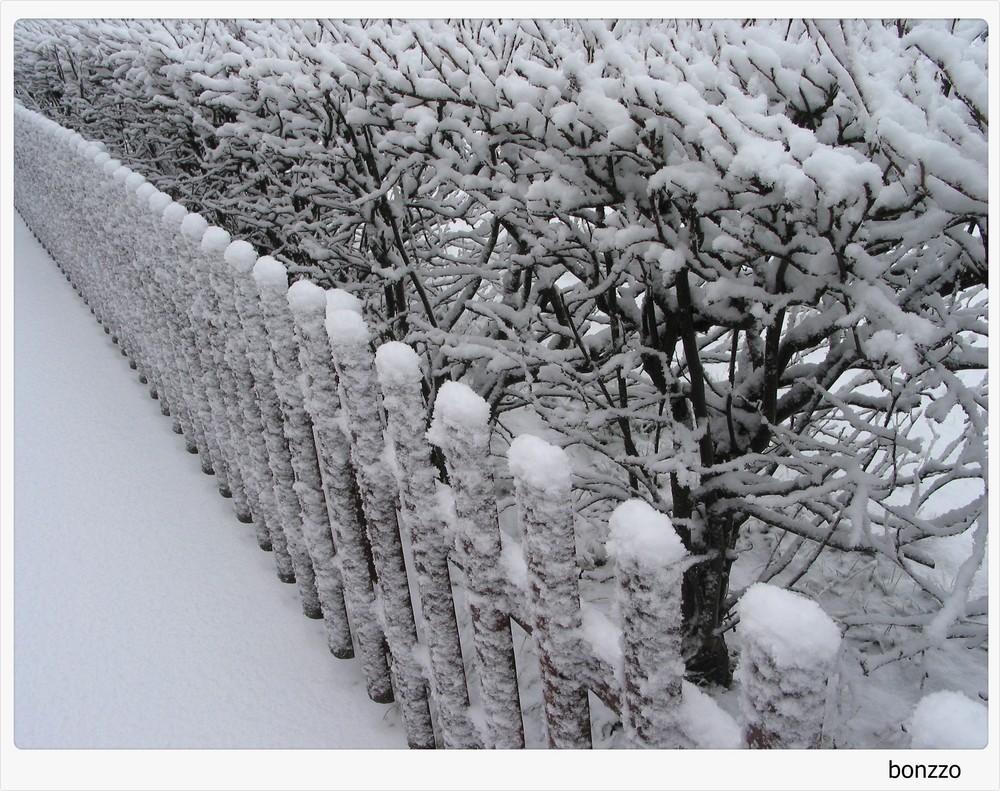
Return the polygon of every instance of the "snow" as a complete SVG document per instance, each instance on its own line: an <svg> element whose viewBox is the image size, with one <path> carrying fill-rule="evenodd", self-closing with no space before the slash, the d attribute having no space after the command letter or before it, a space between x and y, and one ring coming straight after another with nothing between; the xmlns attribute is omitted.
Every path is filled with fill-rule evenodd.
<svg viewBox="0 0 1000 791"><path fill-rule="evenodd" d="M531 485L540 489L552 490L567 497L571 484L571 470L569 458L562 449L530 434L524 434L514 439L508 451L507 456L511 472Z"/></svg>
<svg viewBox="0 0 1000 791"><path fill-rule="evenodd" d="M15 496L14 740L20 748L404 748L407 741L395 709L369 701L359 662L331 658L321 623L302 616L295 587L277 582L271 556L258 549L252 526L240 524L184 445L108 338L18 217L15 230ZM100 775L106 780L119 759L106 755ZM240 752L241 766L253 754Z"/></svg>
<svg viewBox="0 0 1000 791"><path fill-rule="evenodd" d="M620 629L612 619L588 602L584 601L581 605L581 636L597 658L603 661L613 668L620 684L623 678L623 658ZM525 580L524 587L526 587L527 572L525 567Z"/></svg>
<svg viewBox="0 0 1000 791"><path fill-rule="evenodd" d="M252 269L258 258L257 252L253 245L243 240L234 240L225 251L225 261L236 271L244 274L248 272Z"/></svg>
<svg viewBox="0 0 1000 791"><path fill-rule="evenodd" d="M168 225L174 228L182 228L185 219L189 214L185 207L179 203L173 202L166 207L163 212L163 221Z"/></svg>
<svg viewBox="0 0 1000 791"><path fill-rule="evenodd" d="M362 316L351 310L338 309L334 310L328 310L326 320L326 327L332 342L336 344L363 344L368 342L370 335L368 328Z"/></svg>
<svg viewBox="0 0 1000 791"><path fill-rule="evenodd" d="M208 223L203 216L197 213L190 213L185 216L181 225L181 231L184 236L194 242L198 241L208 228Z"/></svg>
<svg viewBox="0 0 1000 791"><path fill-rule="evenodd" d="M915 708L908 724L911 735L911 747L919 749L979 749L987 746L988 734L988 710L986 706L957 691L944 690L929 694L922 698Z"/></svg>
<svg viewBox="0 0 1000 791"><path fill-rule="evenodd" d="M682 685L682 698L678 721L683 732L691 741L696 749L739 749L745 746L740 726L734 718L722 709L712 697L690 682L684 681Z"/></svg>
<svg viewBox="0 0 1000 791"><path fill-rule="evenodd" d="M207 254L214 254L219 255L223 254L228 247L231 241L231 237L229 233L218 226L210 226L205 231L202 237L200 245L203 252Z"/></svg>
<svg viewBox="0 0 1000 791"><path fill-rule="evenodd" d="M133 192L137 190L142 184L146 183L146 179L142 174L135 172L130 172L125 182L125 185L128 190Z"/></svg>
<svg viewBox="0 0 1000 791"><path fill-rule="evenodd" d="M427 435L430 441L435 444L446 442L444 431L446 425L455 426L471 432L481 431L489 422L489 407L485 400L465 384L454 382L445 382L438 391L434 404L432 423Z"/></svg>
<svg viewBox="0 0 1000 791"><path fill-rule="evenodd" d="M304 279L297 281L290 286L287 293L287 297L290 308L293 312L324 312L326 307L326 297L325 290L316 284Z"/></svg>
<svg viewBox="0 0 1000 791"><path fill-rule="evenodd" d="M331 289L326 292L327 304L327 313L336 310L352 310L358 313L362 313L362 303L356 296L342 289Z"/></svg>
<svg viewBox="0 0 1000 791"><path fill-rule="evenodd" d="M283 290L287 288L287 270L283 264L270 256L262 256L257 261L253 268L253 277L259 285L277 288Z"/></svg>
<svg viewBox="0 0 1000 791"><path fill-rule="evenodd" d="M135 188L135 199L142 204L149 205L149 202L152 195L157 192L156 188L152 183L145 181Z"/></svg>
<svg viewBox="0 0 1000 791"><path fill-rule="evenodd" d="M765 648L779 666L791 668L807 668L830 663L839 651L841 636L837 626L818 604L800 594L762 583L758 583L751 586L743 595L738 606L740 618L740 628L752 633L755 640Z"/></svg>
<svg viewBox="0 0 1000 791"><path fill-rule="evenodd" d="M151 210L155 213L162 214L165 210L173 201L169 194L161 191L155 191L149 198L149 205Z"/></svg>
<svg viewBox="0 0 1000 791"><path fill-rule="evenodd" d="M409 345L395 340L384 344L376 350L375 361L379 379L383 383L395 383L418 382L422 379L418 355Z"/></svg>
<svg viewBox="0 0 1000 791"><path fill-rule="evenodd" d="M687 553L668 516L656 510L646 502L639 500L630 500L618 505L610 519L610 535L608 545L609 553L632 558L642 558L644 562L665 566L671 565L684 559Z"/></svg>

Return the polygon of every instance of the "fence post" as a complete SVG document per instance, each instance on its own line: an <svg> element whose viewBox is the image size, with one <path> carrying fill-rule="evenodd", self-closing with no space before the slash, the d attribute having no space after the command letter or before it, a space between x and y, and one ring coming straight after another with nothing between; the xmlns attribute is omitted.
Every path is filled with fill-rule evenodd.
<svg viewBox="0 0 1000 791"><path fill-rule="evenodd" d="M176 350L179 368L182 373L181 382L191 433L187 436L189 452L192 444L199 454L202 471L213 475L218 457L218 449L210 423L209 408L201 377L201 366L197 351L197 341L191 311L194 289L192 279L187 272L187 259L184 242L181 236L185 224L196 226L206 222L198 215L188 215L182 222L181 233L165 233L162 218L164 201L170 202L169 196L154 189L148 195L145 229L151 241L149 253L154 262L153 275L161 294L166 298L165 312L176 339Z"/></svg>
<svg viewBox="0 0 1000 791"><path fill-rule="evenodd" d="M355 473L350 461L349 441L341 426L339 386L333 364L329 338L325 328L328 293L317 285L301 279L289 288L287 297L295 323L296 335L299 341L299 357L305 376L305 405L312 418L321 467L321 474L343 578L345 602L359 646L368 695L374 702L387 703L394 699L388 663L386 638L375 612L374 566L364 527ZM336 292L342 297L355 299L345 292Z"/></svg>
<svg viewBox="0 0 1000 791"><path fill-rule="evenodd" d="M507 601L508 584L501 561L501 542L489 445L489 407L483 399L461 383L445 382L435 398L433 420L427 438L444 452L449 477L453 490L458 523L455 542L458 561L465 571L468 583L468 600L472 617L474 644L482 691L482 699L491 746L504 749L524 747L524 733Z"/></svg>
<svg viewBox="0 0 1000 791"><path fill-rule="evenodd" d="M256 255L238 257L230 263L236 272L236 308L247 339L247 353L263 428L263 433L275 502L277 522L285 539L294 573L284 577L284 581L296 582L304 614L312 619L322 617L312 560L305 545L299 502L294 490L294 477L287 441L285 437L282 412L275 386L274 362L262 314L262 308L251 274L257 259Z"/></svg>
<svg viewBox="0 0 1000 791"><path fill-rule="evenodd" d="M680 716L685 668L681 652L681 581L688 554L668 517L641 500L630 500L619 505L611 516L608 550L616 559L616 606L623 633L624 674L622 696L622 716L626 741L637 747L678 749L692 746L681 728Z"/></svg>
<svg viewBox="0 0 1000 791"><path fill-rule="evenodd" d="M225 466L234 508L239 520L246 523L252 521L245 483L243 479L239 441L239 428L234 424L231 405L233 393L224 356L224 346L226 334L225 316L211 277L211 259L217 252L216 245L229 243L229 234L217 226L207 226L192 241L192 272L198 285L198 300L196 304L200 313L201 344L206 354L205 372L209 398L212 405L221 457Z"/></svg>
<svg viewBox="0 0 1000 791"><path fill-rule="evenodd" d="M743 642L736 674L741 685L740 705L746 724L747 745L752 748L819 748L821 744L828 681L833 672L841 641L839 628L817 603L800 594L759 582L745 591L738 605Z"/></svg>
<svg viewBox="0 0 1000 791"><path fill-rule="evenodd" d="M193 397L181 327L184 315L182 290L177 271L177 256L169 252L161 214L155 214L149 201L158 190L148 181L139 185L132 196L135 207L138 265L146 269L148 300L158 301L157 321L158 331L162 334L171 366L175 373L175 395L180 407L175 416L177 423L174 430L184 435L188 452L195 453L202 452L202 466L210 465L202 429L197 421L196 404ZM177 237L176 231L168 236Z"/></svg>
<svg viewBox="0 0 1000 791"><path fill-rule="evenodd" d="M549 746L556 748L591 748L592 744L589 701L581 659L580 633L582 625L573 519L570 462L565 451L535 436L521 435L513 441L508 451L508 463L514 479L519 522L524 530L523 549L527 566L533 634L538 648Z"/></svg>
<svg viewBox="0 0 1000 791"><path fill-rule="evenodd" d="M176 240L175 248L178 259L178 280L184 282L188 296L185 307L186 317L189 328L187 335L187 346L193 379L192 388L198 400L198 412L206 441L210 463L207 470L203 463L203 471L215 474L220 492L224 497L232 497L229 481L229 471L220 436L218 400L215 391L218 387L217 378L213 380L213 363L207 330L204 326L206 307L201 279L196 276L197 267L195 250L209 224L199 213L188 213L181 223L181 233ZM161 192L150 197L151 205L160 205L166 196Z"/></svg>
<svg viewBox="0 0 1000 791"><path fill-rule="evenodd" d="M340 385L341 401L351 439L351 452L355 468L378 580L379 601L384 615L386 635L392 656L394 678L400 700L410 747L432 748L435 744L426 683L415 655L418 639L396 514L396 490L384 458L384 441L378 409L378 397L368 330L361 315L351 310L333 309L328 312L326 324Z"/></svg>
<svg viewBox="0 0 1000 791"><path fill-rule="evenodd" d="M274 361L274 383L284 420L284 430L295 480L293 487L301 504L302 535L312 561L330 648L334 655L343 658L353 656L353 646L344 601L342 576L335 558L335 550L321 481L311 423L305 411L303 393L299 381L301 373L287 299L288 280L286 268L273 257L263 256L254 264L253 273L260 298L261 313Z"/></svg>
<svg viewBox="0 0 1000 791"><path fill-rule="evenodd" d="M266 550L265 541L275 554L276 573L282 582L291 583L295 581L294 565L283 526L265 434L267 429L261 408L260 385L256 380L251 362L251 338L253 323L243 319L243 300L247 299L247 276L258 257L255 248L246 241L237 240L230 243L223 255L223 261L228 267L230 292L228 296L235 343L227 351L234 376L239 384L240 404L249 453L248 463L262 513L257 524L258 544Z"/></svg>
<svg viewBox="0 0 1000 791"><path fill-rule="evenodd" d="M236 317L232 281L225 270L224 254L231 241L230 233L216 226L210 226L203 235L200 246L205 283L210 290L212 302L217 308L217 316L214 321L215 335L214 339L216 371L220 384L228 444L232 454L231 466L238 475L239 491L234 491L234 501L241 496L243 513L239 514L240 521L248 523L255 520L259 545L264 548L269 542L263 515L249 447L248 433L241 405L241 382L236 376L232 361L234 356L245 359L245 349L241 344L243 331Z"/></svg>
<svg viewBox="0 0 1000 791"><path fill-rule="evenodd" d="M469 698L448 565L448 550L445 538L445 526L437 501L437 474L431 459L431 448L425 437L426 409L421 388L422 377L416 352L404 343L392 342L381 345L376 354L376 365L387 421L386 435L392 444L401 504L401 524L407 531L412 550L430 659L430 678L445 747L467 748L483 746L468 714Z"/></svg>

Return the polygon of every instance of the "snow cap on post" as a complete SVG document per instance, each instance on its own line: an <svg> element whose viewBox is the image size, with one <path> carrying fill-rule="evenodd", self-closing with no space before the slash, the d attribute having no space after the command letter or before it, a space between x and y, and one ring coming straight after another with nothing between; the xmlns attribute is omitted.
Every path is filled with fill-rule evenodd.
<svg viewBox="0 0 1000 791"><path fill-rule="evenodd" d="M197 243L208 227L208 223L203 216L197 213L190 213L185 216L181 226L181 231L185 237L194 243Z"/></svg>
<svg viewBox="0 0 1000 791"><path fill-rule="evenodd" d="M259 287L279 290L283 292L287 290L287 269L281 262L269 255L259 257L253 268L253 276Z"/></svg>
<svg viewBox="0 0 1000 791"><path fill-rule="evenodd" d="M369 329L363 317L352 310L338 309L327 311L325 324L331 343L343 345L348 344L367 344L370 339Z"/></svg>
<svg viewBox="0 0 1000 791"><path fill-rule="evenodd" d="M447 428L454 428L472 433L481 431L488 425L490 410L486 401L465 384L454 382L445 382L439 390L434 402L433 416L430 428L427 433L428 441L438 446L443 446L447 441Z"/></svg>
<svg viewBox="0 0 1000 791"><path fill-rule="evenodd" d="M783 667L808 668L832 662L840 649L841 635L835 623L817 603L801 594L763 583L753 584L743 595L738 605L740 628L753 635L753 639L766 650L777 665Z"/></svg>
<svg viewBox="0 0 1000 791"><path fill-rule="evenodd" d="M92 154L92 156L95 166L100 167L111 160L111 156L101 149Z"/></svg>
<svg viewBox="0 0 1000 791"><path fill-rule="evenodd" d="M202 236L200 244L202 252L208 255L222 255L231 242L231 237L229 233L218 226L210 225L205 230Z"/></svg>
<svg viewBox="0 0 1000 791"><path fill-rule="evenodd" d="M138 185L135 191L135 199L141 204L149 205L149 201L152 195L157 191L155 186L148 181L145 181Z"/></svg>
<svg viewBox="0 0 1000 791"><path fill-rule="evenodd" d="M668 516L658 511L644 501L633 499L620 504L612 514L609 521L610 529L608 550L617 557L642 558L645 562L665 566L672 565L685 558L688 553Z"/></svg>
<svg viewBox="0 0 1000 791"><path fill-rule="evenodd" d="M131 192L135 192L142 184L146 183L146 179L142 174L130 171L125 181L126 188Z"/></svg>
<svg viewBox="0 0 1000 791"><path fill-rule="evenodd" d="M327 301L325 290L320 286L306 279L301 279L292 284L288 289L287 298L290 308L294 314L301 315L314 314L325 315Z"/></svg>
<svg viewBox="0 0 1000 791"><path fill-rule="evenodd" d="M840 632L830 617L813 601L801 595L764 583L756 583L745 591L737 607L743 642L735 677L740 681L740 706L746 728L747 745L751 748L782 748L811 749L821 747L826 699L841 640Z"/></svg>
<svg viewBox="0 0 1000 791"><path fill-rule="evenodd" d="M245 240L235 240L230 243L225 252L224 257L226 262L237 272L243 274L250 272L258 259L258 255L254 246Z"/></svg>
<svg viewBox="0 0 1000 791"><path fill-rule="evenodd" d="M507 453L509 467L513 475L536 488L544 490L565 492L567 497L571 488L571 467L568 455L562 448L551 444L540 438L529 434L523 434L514 439Z"/></svg>
<svg viewBox="0 0 1000 791"><path fill-rule="evenodd" d="M396 341L391 341L380 346L376 352L375 361L378 377L383 387L389 384L402 384L416 382L420 382L422 378L418 355L409 345Z"/></svg>
<svg viewBox="0 0 1000 791"><path fill-rule="evenodd" d="M363 313L361 300L346 290L336 288L326 291L327 307L326 305L327 314L335 310L351 310L359 314Z"/></svg>
<svg viewBox="0 0 1000 791"><path fill-rule="evenodd" d="M988 735L988 710L986 706L957 691L939 691L924 696L916 706L907 724L907 729L911 736L911 749L981 749L987 747Z"/></svg>
<svg viewBox="0 0 1000 791"><path fill-rule="evenodd" d="M163 212L163 221L170 227L175 229L180 228L184 220L188 213L185 207L181 204L173 202L167 206Z"/></svg>
<svg viewBox="0 0 1000 791"><path fill-rule="evenodd" d="M154 214L162 215L166 208L173 203L173 199L168 194L156 189L150 196L148 200L150 209Z"/></svg>
<svg viewBox="0 0 1000 791"><path fill-rule="evenodd" d="M103 173L107 176L112 176L112 174L122 166L121 161L107 157L109 158L100 162Z"/></svg>
<svg viewBox="0 0 1000 791"><path fill-rule="evenodd" d="M113 171L111 175L113 180L117 183L124 185L128 178L133 175L133 171L126 166L122 166Z"/></svg>

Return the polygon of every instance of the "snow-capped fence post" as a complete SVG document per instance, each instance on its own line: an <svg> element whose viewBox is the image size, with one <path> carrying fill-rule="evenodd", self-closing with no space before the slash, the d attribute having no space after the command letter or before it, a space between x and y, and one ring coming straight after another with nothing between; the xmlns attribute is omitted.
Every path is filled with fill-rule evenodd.
<svg viewBox="0 0 1000 791"><path fill-rule="evenodd" d="M385 630L392 657L392 669L410 747L431 748L435 745L426 680L417 660L418 641L416 627L396 512L396 488L384 456L385 447L378 407L378 397L369 332L362 316L356 312L331 305L325 320L340 386L341 401L351 439L351 450L377 576L378 600L385 622Z"/></svg>
<svg viewBox="0 0 1000 791"><path fill-rule="evenodd" d="M301 504L302 535L312 562L330 649L335 656L342 658L353 656L353 647L344 600L342 576L335 557L335 550L321 481L311 422L305 410L303 393L299 383L301 373L290 312L287 301L288 277L285 266L271 256L263 256L254 265L253 274L260 298L261 313L274 361L274 383L284 420L284 430L295 480L292 487Z"/></svg>
<svg viewBox="0 0 1000 791"><path fill-rule="evenodd" d="M910 748L915 749L982 749L987 746L989 734L989 710L983 703L955 690L941 690L924 695L914 708L905 726L910 736Z"/></svg>
<svg viewBox="0 0 1000 791"><path fill-rule="evenodd" d="M185 280L189 297L185 306L190 329L187 346L192 364L193 392L198 396L198 412L204 431L210 464L206 467L203 459L203 472L215 475L219 490L223 497L231 497L228 464L221 439L220 412L217 393L218 385L211 353L209 331L205 329L206 309L202 281L197 275L197 258L195 252L209 223L199 213L188 213L183 218L176 241L179 280ZM163 216L170 204L170 197L164 193L156 193L150 199L150 205Z"/></svg>
<svg viewBox="0 0 1000 791"><path fill-rule="evenodd" d="M223 261L228 270L229 293L227 299L227 307L233 327L233 342L227 349L227 356L238 386L240 405L247 443L248 465L260 510L260 516L256 515L258 544L265 549L269 546L274 553L277 575L281 581L290 583L295 581L294 566L281 522L281 515L265 436L266 428L258 392L260 386L255 378L251 363L250 322L243 322L241 306L246 297L247 277L258 257L255 248L246 241L237 240L230 243L223 254Z"/></svg>
<svg viewBox="0 0 1000 791"><path fill-rule="evenodd" d="M580 638L582 623L574 531L570 464L567 454L561 449L535 436L521 435L513 441L508 451L509 466L514 478L519 523L524 529L523 549L528 572L532 625L539 656L549 746L557 748L590 748L592 744L589 701L582 661Z"/></svg>
<svg viewBox="0 0 1000 791"><path fill-rule="evenodd" d="M616 560L616 607L623 635L624 674L621 701L625 737L633 746L674 749L691 746L682 731L680 718L685 667L681 652L681 582L688 554L668 517L641 500L629 500L618 506L610 518L609 552Z"/></svg>
<svg viewBox="0 0 1000 791"><path fill-rule="evenodd" d="M489 406L479 395L463 384L447 381L438 392L428 439L443 450L454 497L458 521L455 543L457 560L465 572L468 584L467 597L472 617L474 646L489 737L489 747L508 749L524 747L524 733L509 615L507 581L501 562L501 541L490 455Z"/></svg>
<svg viewBox="0 0 1000 791"><path fill-rule="evenodd" d="M224 296L224 291L215 272L231 239L229 233L217 226L210 225L202 235L199 243L198 274L207 301L205 318L211 328L211 339L213 362L213 374L218 383L218 401L221 412L219 416L222 429L220 444L225 454L237 516L240 521L246 523L252 522L254 513L259 511L259 503L253 495L245 466L248 460L242 419L238 409L236 384L226 357L226 350L231 336L230 315Z"/></svg>
<svg viewBox="0 0 1000 791"><path fill-rule="evenodd" d="M313 564L304 540L300 503L294 489L294 476L288 443L285 436L284 419L275 381L275 364L252 271L258 259L254 252L244 250L243 254L235 253L228 258L234 272L236 309L247 340L247 357L262 425L264 443L274 499L276 531L272 531L272 543L279 533L283 536L290 559L291 570L285 564L278 567L279 578L286 582L296 582L303 612L309 618L322 618Z"/></svg>
<svg viewBox="0 0 1000 791"><path fill-rule="evenodd" d="M231 236L224 229L212 227L203 235L202 244L209 280L216 293L220 316L220 343L222 355L220 370L221 382L227 394L227 406L235 451L259 546L266 551L273 550L269 525L275 518L273 510L273 493L270 489L270 477L263 459L266 453L263 449L259 411L256 407L253 388L253 380L249 370L246 336L236 309L236 284L226 260L226 255L232 244Z"/></svg>
<svg viewBox="0 0 1000 791"><path fill-rule="evenodd" d="M192 271L198 291L197 309L200 313L200 344L205 356L205 383L215 422L218 443L237 517L242 522L252 521L241 468L237 428L233 423L231 405L232 393L226 375L223 346L225 335L225 321L210 274L210 256L214 254L214 246L223 242L219 235L223 230L214 226L209 226L191 240ZM228 245L228 233L224 239Z"/></svg>
<svg viewBox="0 0 1000 791"><path fill-rule="evenodd" d="M305 377L305 406L312 419L321 469L321 474L343 578L345 602L358 644L369 697L377 703L388 703L394 699L388 663L386 638L375 611L374 570L370 547L365 531L355 472L350 461L349 440L342 428L339 389L325 322L328 299L343 306L356 299L345 292L325 292L319 285L301 279L289 288L287 298L294 319L300 361Z"/></svg>
<svg viewBox="0 0 1000 791"><path fill-rule="evenodd" d="M481 746L481 740L468 714L469 698L450 578L444 520L440 513L437 495L437 472L432 463L430 446L421 430L426 421L426 409L421 388L422 377L416 352L406 344L392 342L381 345L376 354L376 366L387 419L386 435L392 446L401 505L401 525L407 532L411 546L430 662L430 682L445 747L468 748Z"/></svg>
<svg viewBox="0 0 1000 791"><path fill-rule="evenodd" d="M208 225L208 221L199 214L189 213L180 218L180 231L174 238L177 257L177 281L180 285L182 298L178 305L182 312L178 319L188 376L188 391L191 397L191 418L196 427L195 435L201 457L201 471L208 475L215 475L221 492L227 486L211 406L208 399L208 390L205 384L205 372L201 346L201 324L196 306L198 302L198 287L192 272L192 245L197 244ZM155 189L148 195L146 202L152 212Z"/></svg>
<svg viewBox="0 0 1000 791"><path fill-rule="evenodd" d="M139 174L132 172L124 180L126 193L118 208L126 220L122 226L128 232L131 255L128 270L129 287L134 291L133 306L134 314L141 327L141 344L152 358L145 361L157 369L156 377L161 398L161 409L171 414L175 433L182 433L187 418L182 419L185 408L173 351L174 341L167 323L168 304L156 280L154 271L158 262L149 253L148 239L143 232L143 222L148 212L142 210L136 196L141 193L147 197L155 188ZM142 361L132 359L130 365L149 378L149 372L144 370Z"/></svg>
<svg viewBox="0 0 1000 791"><path fill-rule="evenodd" d="M820 748L822 740L823 723L829 680L833 674L841 640L839 629L818 604L803 595L759 582L745 591L738 605L743 643L736 676L740 683L740 706L746 725L746 741L750 748Z"/></svg>
<svg viewBox="0 0 1000 791"><path fill-rule="evenodd" d="M194 396L184 331L189 326L186 307L188 297L185 285L187 278L182 278L178 271L179 259L176 253L177 233L164 234L161 216L154 216L150 203L151 197L158 192L150 182L146 181L136 187L132 196L136 209L136 235L139 255L148 272L147 285L150 300L157 304L157 331L165 340L164 345L174 381L175 397L179 406L175 415L176 423L174 430L184 435L188 453L201 453L203 466L209 463L203 428L198 421L197 400Z"/></svg>

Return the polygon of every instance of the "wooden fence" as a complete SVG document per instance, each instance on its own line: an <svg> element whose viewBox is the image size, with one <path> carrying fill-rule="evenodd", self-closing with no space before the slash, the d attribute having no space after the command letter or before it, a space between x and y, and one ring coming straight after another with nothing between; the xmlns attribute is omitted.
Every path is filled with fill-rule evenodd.
<svg viewBox="0 0 1000 791"><path fill-rule="evenodd" d="M194 214L82 137L18 105L15 112L15 203L19 211L161 405L242 522L253 523L260 548L273 552L278 579L297 585L305 616L322 619L333 656L360 660L373 702L398 701L410 747L519 748L526 742L511 620L530 633L540 676L546 738L551 747L592 747L591 694L621 716L627 745L649 747L819 746L827 683L838 650L839 634L812 603L784 591L767 590L767 606L806 614L785 623L812 622L809 634L794 634L759 617L747 618L740 669L742 724L723 712L708 695L684 681L680 645L680 579L689 558L667 517L638 500L621 504L612 517L609 550L616 564L615 604L611 614L580 600L574 535L570 465L564 451L535 436L518 436L507 452L523 539L520 544L500 531L487 403L462 383L445 383L431 408L424 401L419 357L406 344L386 343L375 349L357 300L348 293L290 279L284 266ZM508 571L511 550L523 558L527 581L522 587ZM787 645L812 644L818 618L826 639L809 651L788 650ZM433 445L444 455L447 487L432 460Z"/></svg>

